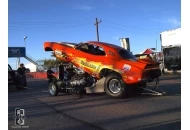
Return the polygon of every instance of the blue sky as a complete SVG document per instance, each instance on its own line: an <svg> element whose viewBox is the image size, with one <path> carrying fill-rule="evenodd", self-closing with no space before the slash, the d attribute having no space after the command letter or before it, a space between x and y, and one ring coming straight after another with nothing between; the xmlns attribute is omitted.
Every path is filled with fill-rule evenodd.
<svg viewBox="0 0 190 130"><path fill-rule="evenodd" d="M156 39L157 41L157 49L160 50L160 43L159 34L160 32L181 27L181 0L8 0L8 46L13 47L19 47L24 46L24 36L27 36L26 45L27 54L37 60L39 59L50 58L50 53L43 51L43 43L46 41L52 41L83 42L91 40L96 40L96 29L94 25L96 17L102 21L99 25L99 29L100 41L109 42L113 44L120 45L119 38L125 37L129 37L131 50L134 54L138 53L148 48L156 47ZM8 62L15 68L16 60L15 58L9 58ZM21 57L21 62L26 64L30 62Z"/></svg>

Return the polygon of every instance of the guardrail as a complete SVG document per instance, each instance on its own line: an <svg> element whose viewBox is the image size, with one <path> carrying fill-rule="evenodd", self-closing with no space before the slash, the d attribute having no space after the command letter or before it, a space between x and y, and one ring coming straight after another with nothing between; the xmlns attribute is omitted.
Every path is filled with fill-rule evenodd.
<svg viewBox="0 0 190 130"><path fill-rule="evenodd" d="M38 66L39 65L34 58L33 59L30 55L26 54L25 58L35 65Z"/></svg>

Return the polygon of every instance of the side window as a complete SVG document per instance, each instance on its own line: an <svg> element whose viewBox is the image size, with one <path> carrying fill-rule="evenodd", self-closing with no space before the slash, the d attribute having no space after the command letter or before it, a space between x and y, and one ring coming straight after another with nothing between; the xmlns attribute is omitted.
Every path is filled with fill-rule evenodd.
<svg viewBox="0 0 190 130"><path fill-rule="evenodd" d="M106 55L104 49L102 47L98 46L96 46L95 49L95 55Z"/></svg>
<svg viewBox="0 0 190 130"><path fill-rule="evenodd" d="M79 46L75 49L85 52L88 52L88 45L87 44L83 44Z"/></svg>
<svg viewBox="0 0 190 130"><path fill-rule="evenodd" d="M77 47L76 49L90 54L97 55L105 55L105 52L103 48L102 47L91 44L86 43L82 45Z"/></svg>

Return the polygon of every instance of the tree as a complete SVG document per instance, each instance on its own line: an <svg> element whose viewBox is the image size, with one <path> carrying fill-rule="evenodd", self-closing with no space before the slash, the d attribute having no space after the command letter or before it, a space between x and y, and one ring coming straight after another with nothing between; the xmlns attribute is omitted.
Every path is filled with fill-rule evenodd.
<svg viewBox="0 0 190 130"><path fill-rule="evenodd" d="M40 60L39 61L43 63L43 67L46 69L50 67L55 68L56 68L56 71L58 71L59 64L61 63L66 64L67 62L62 61L55 56L54 52L53 51L51 56L52 58Z"/></svg>
<svg viewBox="0 0 190 130"><path fill-rule="evenodd" d="M47 67L56 67L56 60L54 59L49 58L51 59L45 59L44 62L44 66Z"/></svg>

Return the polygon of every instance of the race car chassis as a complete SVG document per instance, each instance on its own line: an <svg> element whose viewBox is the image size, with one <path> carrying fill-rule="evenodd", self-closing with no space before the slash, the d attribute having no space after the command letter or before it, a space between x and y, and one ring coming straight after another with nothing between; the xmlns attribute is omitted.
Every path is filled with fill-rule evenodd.
<svg viewBox="0 0 190 130"><path fill-rule="evenodd" d="M159 78L160 77L156 78L155 85L151 90L149 87L150 86L143 87L137 86L138 88L143 90L143 91L136 93L138 92L131 92L134 94L146 95L150 95L161 96L166 94L167 93L158 89L159 85ZM104 87L105 79L106 79L104 76L103 78L94 83L89 87L84 87L84 88L86 92L86 93L90 94L91 93L103 93L105 92ZM67 88L65 89L69 90L72 88Z"/></svg>
<svg viewBox="0 0 190 130"><path fill-rule="evenodd" d="M167 93L158 89L159 87L159 77L157 77L155 83L155 85L153 89L150 89L149 86L143 87L137 86L138 88L143 90L143 91L139 93L135 92L132 92L132 93L144 95L150 95L161 96L166 94ZM85 89L87 94L88 93L99 93L104 92L104 87L105 77L101 79L91 86L92 87L86 87Z"/></svg>
<svg viewBox="0 0 190 130"><path fill-rule="evenodd" d="M135 93L137 94L146 95L150 95L161 96L166 94L166 92L158 90L159 84L159 77L156 78L156 79L154 88L152 89L146 88L149 86L143 87L138 86L138 88L143 89L141 90L145 90L144 91L140 93Z"/></svg>
<svg viewBox="0 0 190 130"><path fill-rule="evenodd" d="M59 92L64 93L76 93L80 94L81 92L82 91L88 94L93 93L102 93L106 92L105 88L105 84L106 80L107 77L102 77L101 79L97 80L88 80L85 84L85 79L81 78L80 74L72 77L76 77L69 80L61 79L60 75L62 75L61 73L58 78L58 79L55 78L49 85L49 91L52 96L56 96ZM124 87L128 87L125 89L128 89L127 93L139 94L144 95L155 95L160 96L166 94L165 92L161 92L158 90L159 82L159 77L156 78L151 80L143 80L142 83L143 81L146 85L142 86L138 84L132 86L132 89L133 90L133 88L138 88L138 91L133 91L130 90L130 85L125 84L127 85ZM155 86L151 88L152 87L147 86L148 81L149 82L155 81ZM91 82L89 86L88 82ZM81 77L85 77L84 75ZM93 79L95 78L90 78ZM74 84L74 88L73 86Z"/></svg>

